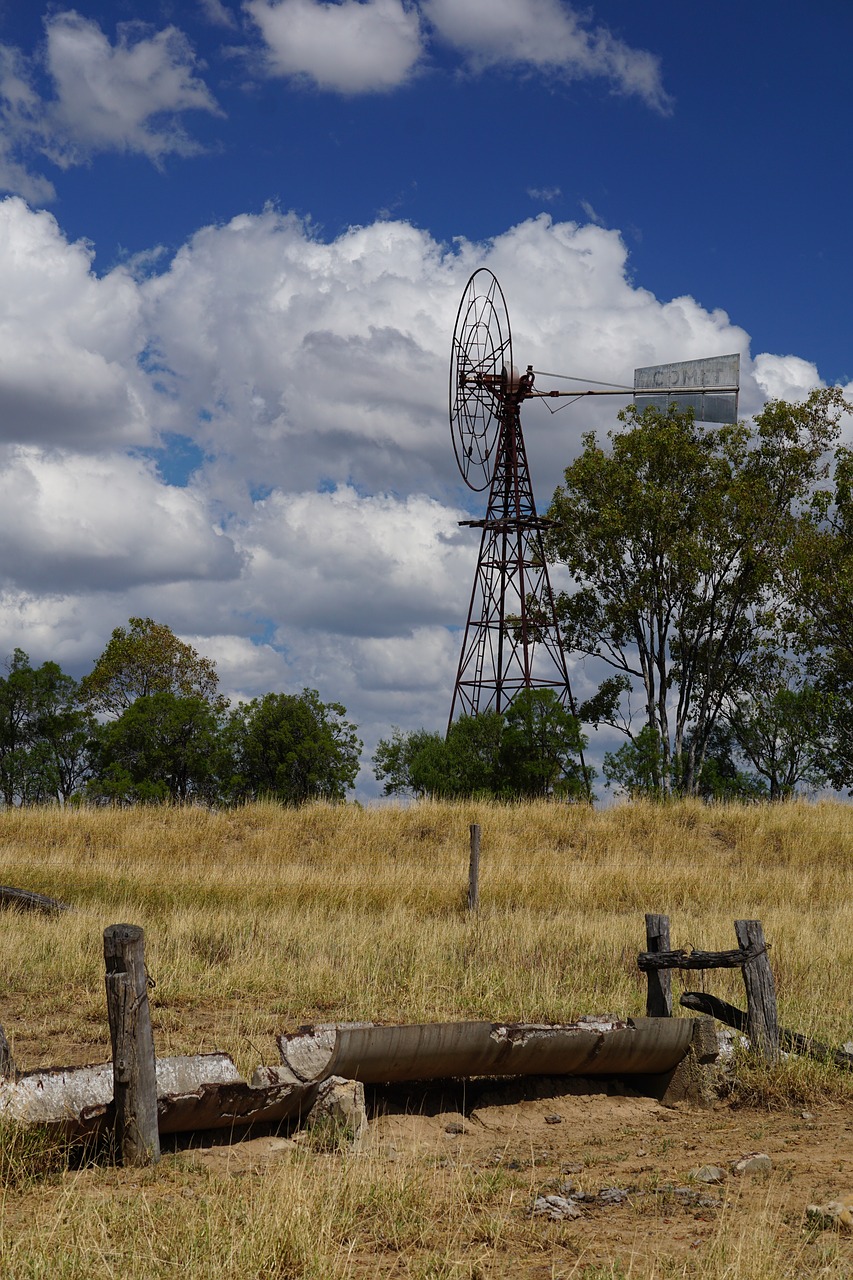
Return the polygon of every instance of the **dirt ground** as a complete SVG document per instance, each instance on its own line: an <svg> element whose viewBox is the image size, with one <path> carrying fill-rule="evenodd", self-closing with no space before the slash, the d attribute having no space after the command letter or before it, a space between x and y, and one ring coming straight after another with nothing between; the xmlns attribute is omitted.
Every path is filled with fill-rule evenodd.
<svg viewBox="0 0 853 1280"><path fill-rule="evenodd" d="M804 1274L820 1274L823 1243L842 1249L853 1277L853 1236L804 1231L804 1208L853 1191L853 1109L832 1105L815 1111L756 1112L721 1102L707 1110L665 1106L650 1097L632 1095L623 1086L584 1080L537 1080L367 1091L370 1130L361 1149L391 1163L416 1157L436 1168L435 1197L454 1195L461 1171L493 1179L501 1193L490 1207L490 1217L526 1223L524 1230L507 1229L505 1251L479 1248L477 1238L458 1242L460 1262L467 1258L471 1277L540 1280L599 1275L666 1258L679 1276L689 1255L699 1263L723 1229L733 1236L765 1216L801 1256ZM221 1175L246 1174L282 1157L295 1141L265 1135L236 1144L210 1145L194 1151L193 1158ZM574 1201L580 1216L562 1220L531 1213L538 1198L550 1194ZM399 1259L375 1257L364 1259L365 1274L408 1275ZM770 1156L771 1170L737 1175L732 1163L754 1152ZM718 1165L726 1176L711 1185L695 1179L697 1169Z"/></svg>
<svg viewBox="0 0 853 1280"><path fill-rule="evenodd" d="M722 1232L732 1240L764 1221L770 1222L777 1244L788 1244L799 1262L792 1274L853 1276L853 1234L805 1229L805 1206L853 1196L853 1104L837 1104L759 1111L720 1100L707 1109L664 1105L617 1082L540 1078L509 1081L476 1081L367 1090L368 1130L359 1152L389 1168L407 1163L429 1172L430 1195L458 1217L459 1196L467 1197L465 1239L436 1212L434 1237L425 1247L451 1251L460 1263L453 1280L595 1280L599 1277L652 1275L712 1277L730 1273L715 1269ZM218 1178L251 1177L292 1156L294 1147L309 1140L305 1134L197 1135L166 1146ZM91 1043L61 1043L49 1015L31 1037L13 1045L20 1064L30 1070L40 1061L104 1061L103 1027L93 1024ZM383 1251L351 1259L358 1277L411 1276L411 1258ZM755 1152L770 1157L771 1169L738 1176L731 1168L736 1161ZM568 1217L532 1213L538 1198L552 1195L572 1203ZM162 1053L186 1051L189 1045L172 1043L162 1016L157 1019L158 1048ZM211 1049L217 1033L198 1020L192 1031L197 1049ZM702 1166L720 1166L723 1180L709 1183L695 1178ZM739 1268L732 1275L774 1277L773 1269ZM329 1162L348 1157L318 1150L311 1158ZM833 1270L824 1265L829 1252L835 1258ZM273 1060L262 1041L261 1058Z"/></svg>

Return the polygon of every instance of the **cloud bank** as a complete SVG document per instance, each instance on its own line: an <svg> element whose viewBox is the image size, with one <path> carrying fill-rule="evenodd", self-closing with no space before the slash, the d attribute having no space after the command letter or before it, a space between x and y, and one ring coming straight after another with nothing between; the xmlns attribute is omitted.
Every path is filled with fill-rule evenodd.
<svg viewBox="0 0 853 1280"><path fill-rule="evenodd" d="M54 657L79 674L89 667L113 629L132 614L158 617L219 661L226 692L238 696L309 686L346 704L369 746L393 724L441 726L447 712L477 553L477 535L457 521L481 513L484 501L466 490L456 470L446 417L447 369L453 319L467 277L482 264L496 271L507 297L517 364L630 384L634 366L739 351L743 358L742 413L754 412L769 394L803 394L819 381L815 367L795 357L749 354L749 337L721 311L708 311L690 297L662 300L631 283L626 245L616 230L537 216L484 243L441 244L407 223L381 221L324 241L298 218L271 210L198 230L172 257L141 280L122 268L98 276L92 246L69 242L54 218L12 197L0 203L0 546L0 655L20 644L36 661ZM551 416L541 402L526 406L524 427L537 500L543 510L586 431L614 425L614 403L585 401ZM153 446L169 451L175 435L193 449L198 466L180 483L167 483ZM584 670L572 673L580 697L586 693Z"/></svg>

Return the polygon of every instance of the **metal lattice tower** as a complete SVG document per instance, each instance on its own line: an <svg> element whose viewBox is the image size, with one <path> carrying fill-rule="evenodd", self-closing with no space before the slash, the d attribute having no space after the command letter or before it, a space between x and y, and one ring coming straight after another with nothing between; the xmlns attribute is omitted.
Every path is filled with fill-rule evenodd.
<svg viewBox="0 0 853 1280"><path fill-rule="evenodd" d="M506 377L502 391L496 455L485 519L461 522L467 526L482 529L479 555L452 702L449 724L457 713L474 715L484 711L505 711L524 688L552 688L570 711L574 709L566 661L559 634L553 596L543 544L543 532L549 522L537 516L520 419L519 405L533 384L530 373L511 384Z"/></svg>
<svg viewBox="0 0 853 1280"><path fill-rule="evenodd" d="M549 522L537 516L520 419L520 405L535 394L532 366L520 378L513 364L511 331L503 293L494 275L483 267L471 276L460 303L453 339L450 373L450 426L456 457L464 482L476 492L489 489L486 519L460 522L482 530L480 550L451 707L448 732L456 714L476 715L485 711L505 712L524 689L551 689L573 714L575 710L542 539Z"/></svg>

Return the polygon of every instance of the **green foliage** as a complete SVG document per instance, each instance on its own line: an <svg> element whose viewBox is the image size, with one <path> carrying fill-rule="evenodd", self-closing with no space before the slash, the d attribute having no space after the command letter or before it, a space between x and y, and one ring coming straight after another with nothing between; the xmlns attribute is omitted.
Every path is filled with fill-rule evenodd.
<svg viewBox="0 0 853 1280"><path fill-rule="evenodd" d="M767 784L762 778L742 767L741 754L731 728L718 720L707 742L702 771L699 780L698 794L703 800L719 802L760 801L768 798Z"/></svg>
<svg viewBox="0 0 853 1280"><path fill-rule="evenodd" d="M505 714L487 711L476 716L462 716L451 725L446 738L422 729L406 734L395 728L390 739L380 741L373 759L375 776L384 783L384 793L451 798L496 796L506 799L556 794L568 798L586 798L585 785L577 757L584 743L576 718L567 712L552 689L522 691Z"/></svg>
<svg viewBox="0 0 853 1280"><path fill-rule="evenodd" d="M218 712L200 697L179 697L169 691L138 697L119 717L100 726L93 741L93 775L87 787L88 797L122 804L160 801L185 802L191 799L215 800L218 796L220 776L227 768Z"/></svg>
<svg viewBox="0 0 853 1280"><path fill-rule="evenodd" d="M793 603L788 619L795 645L806 657L814 683L827 700L828 726L817 762L834 787L853 787L853 449L841 447L837 452L830 486L816 492L797 536L788 583Z"/></svg>
<svg viewBox="0 0 853 1280"><path fill-rule="evenodd" d="M800 784L817 789L827 780L821 763L825 760L827 736L830 731L833 704L832 697L805 679L792 664L776 654L769 654L753 667L753 679L725 711L726 720L741 752L766 784L770 799L775 800L791 797Z"/></svg>
<svg viewBox="0 0 853 1280"><path fill-rule="evenodd" d="M0 679L0 796L5 805L67 802L80 786L88 771L88 743L94 727L93 716L78 705L76 682L51 661L33 669L26 653L17 648L7 663L7 676Z"/></svg>
<svg viewBox="0 0 853 1280"><path fill-rule="evenodd" d="M664 749L659 735L653 725L645 724L631 739L614 752L606 753L604 757L603 773L608 786L632 798L643 796L660 800L665 794L663 782L666 763Z"/></svg>
<svg viewBox="0 0 853 1280"><path fill-rule="evenodd" d="M556 523L549 536L549 554L569 567L578 589L557 599L566 647L602 661L612 672L581 712L592 724L607 724L625 733L632 750L612 758L610 768L625 780L637 772L651 785L666 795L677 789L697 795L708 743L724 707L748 688L755 659L765 646L779 644L785 570L798 540L814 487L825 476L825 455L835 441L844 402L837 388L813 392L801 406L772 400L756 418L754 429L744 425L698 426L690 413L629 410L620 415L625 429L610 433L608 449L588 433L581 456L568 468L548 514ZM638 695L646 738L641 741L632 694ZM651 746L660 743L659 766Z"/></svg>
<svg viewBox="0 0 853 1280"><path fill-rule="evenodd" d="M0 678L0 799L7 805L67 801L80 794L96 803L188 802L229 803L267 796L292 805L311 799L342 800L357 777L361 744L342 704L321 702L316 691L307 689L297 696L275 692L238 707L226 717L226 700L216 694L218 680L214 663L174 636L169 628L148 618L131 618L127 629L118 626L94 668L79 686L53 662L34 670L20 648L9 658L6 678ZM95 709L109 718L98 724Z"/></svg>
<svg viewBox="0 0 853 1280"><path fill-rule="evenodd" d="M353 786L358 772L361 744L354 725L346 720L346 708L338 703L323 704L316 690L306 689L299 695L273 693L239 706L230 715L228 737L233 759L232 795L237 799L274 798L286 804L299 804L312 799L341 800Z"/></svg>
<svg viewBox="0 0 853 1280"><path fill-rule="evenodd" d="M555 795L565 799L587 799L586 782L580 764L580 755L586 743L577 718L564 707L553 689L523 690L514 700L506 713L500 760L502 786L513 795L528 797Z"/></svg>
<svg viewBox="0 0 853 1280"><path fill-rule="evenodd" d="M148 618L131 617L128 628L117 627L91 672L80 683L80 695L93 710L117 717L139 698L165 693L181 698L192 697L222 706L216 695L218 678L213 661L199 655L194 648L176 637L169 627Z"/></svg>

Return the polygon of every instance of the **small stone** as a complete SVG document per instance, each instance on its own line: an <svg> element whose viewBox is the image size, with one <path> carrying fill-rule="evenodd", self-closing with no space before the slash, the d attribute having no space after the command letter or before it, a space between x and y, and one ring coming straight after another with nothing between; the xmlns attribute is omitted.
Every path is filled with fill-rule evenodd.
<svg viewBox="0 0 853 1280"><path fill-rule="evenodd" d="M743 1157L732 1165L733 1172L737 1175L754 1174L768 1172L772 1169L772 1161L768 1154L761 1153L752 1153Z"/></svg>
<svg viewBox="0 0 853 1280"><path fill-rule="evenodd" d="M807 1205L806 1215L813 1225L828 1228L836 1228L849 1232L853 1232L853 1195L838 1200L834 1200L822 1205Z"/></svg>
<svg viewBox="0 0 853 1280"><path fill-rule="evenodd" d="M368 1130L368 1124L363 1083L331 1075L318 1086L316 1098L306 1117L306 1123L309 1128L326 1121L339 1128L342 1136L347 1137L356 1147L361 1144Z"/></svg>
<svg viewBox="0 0 853 1280"><path fill-rule="evenodd" d="M553 1114L545 1116L545 1123L551 1125L558 1125L562 1123L562 1117L557 1114Z"/></svg>
<svg viewBox="0 0 853 1280"><path fill-rule="evenodd" d="M600 1190L598 1198L600 1203L608 1205L616 1205L624 1203L628 1198L628 1192L620 1188L614 1187L610 1187Z"/></svg>
<svg viewBox="0 0 853 1280"><path fill-rule="evenodd" d="M726 1175L725 1170L718 1166L710 1165L705 1165L690 1172L689 1176L695 1181L710 1185L719 1184L725 1181Z"/></svg>
<svg viewBox="0 0 853 1280"><path fill-rule="evenodd" d="M814 1114L806 1110L801 1112L801 1117L804 1121L808 1122L812 1122L815 1118Z"/></svg>
<svg viewBox="0 0 853 1280"><path fill-rule="evenodd" d="M553 1220L575 1219L582 1216L581 1211L572 1199L560 1195L551 1194L537 1197L532 1208L532 1215L547 1217Z"/></svg>

